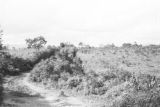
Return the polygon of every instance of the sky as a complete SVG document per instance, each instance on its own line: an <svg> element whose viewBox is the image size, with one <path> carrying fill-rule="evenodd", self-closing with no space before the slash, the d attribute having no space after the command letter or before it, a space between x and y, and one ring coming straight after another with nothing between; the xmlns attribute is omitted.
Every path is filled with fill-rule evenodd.
<svg viewBox="0 0 160 107"><path fill-rule="evenodd" d="M160 44L160 0L0 0L0 21L1 29L4 29L3 42L6 44L19 45L24 46L26 38L33 38L41 35L45 37L48 42L48 44L55 45L59 44L61 42L69 42L75 44L82 42L86 44L97 46L104 44L109 44L113 43L116 45L120 45L123 43L132 43L136 42L140 44Z"/></svg>

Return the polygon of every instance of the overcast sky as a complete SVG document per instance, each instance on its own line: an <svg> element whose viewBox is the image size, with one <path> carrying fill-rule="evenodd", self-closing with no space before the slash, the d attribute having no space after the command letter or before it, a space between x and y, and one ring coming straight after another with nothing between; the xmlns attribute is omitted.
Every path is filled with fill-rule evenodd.
<svg viewBox="0 0 160 107"><path fill-rule="evenodd" d="M108 44L113 43L117 45L125 42L129 42L133 43L137 40L137 43L145 44L149 44L151 43L156 44L160 44L160 0L0 0L0 23L5 34L3 37L5 43L14 44L25 44L25 38L32 38L40 35L44 36L47 40L49 44L59 44L59 42L70 42L76 44L83 42L87 44L93 45Z"/></svg>

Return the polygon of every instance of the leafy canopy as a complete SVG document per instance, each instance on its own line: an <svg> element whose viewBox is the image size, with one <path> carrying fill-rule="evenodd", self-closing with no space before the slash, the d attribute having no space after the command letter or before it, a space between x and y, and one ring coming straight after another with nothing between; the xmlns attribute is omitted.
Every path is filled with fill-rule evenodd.
<svg viewBox="0 0 160 107"><path fill-rule="evenodd" d="M2 40L3 30L0 29L0 50L2 50L3 45L2 44Z"/></svg>
<svg viewBox="0 0 160 107"><path fill-rule="evenodd" d="M27 39L25 40L28 48L34 48L39 49L43 47L47 42L43 36L39 36L33 39Z"/></svg>

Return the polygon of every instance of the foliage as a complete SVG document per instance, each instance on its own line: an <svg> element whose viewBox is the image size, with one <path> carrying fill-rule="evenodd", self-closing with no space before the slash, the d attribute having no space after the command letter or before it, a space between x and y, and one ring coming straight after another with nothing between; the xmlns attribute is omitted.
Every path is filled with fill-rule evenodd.
<svg viewBox="0 0 160 107"><path fill-rule="evenodd" d="M0 49L1 51L3 47L2 40L3 30L0 29Z"/></svg>
<svg viewBox="0 0 160 107"><path fill-rule="evenodd" d="M45 51L40 51L36 52L34 56L35 56L33 60L32 59L34 65L35 64L36 64L42 60L44 60L51 57L51 56L55 56L58 50L59 49L55 47L51 47L44 50Z"/></svg>
<svg viewBox="0 0 160 107"><path fill-rule="evenodd" d="M119 98L116 99L113 103L112 107L129 107L127 106L132 107L159 107L160 105L159 100L160 102L160 96L159 91L160 93L159 86L159 77L152 76L148 74L139 74L135 75L136 74L132 75L132 77L130 81L130 84L132 84L131 90L130 91L124 90L125 92L120 95Z"/></svg>
<svg viewBox="0 0 160 107"><path fill-rule="evenodd" d="M2 52L0 55L1 55L0 60L0 70L2 74L7 75L17 75L21 73L23 73L29 71L32 67L33 66L31 62L27 60L21 59L23 58L14 57L9 54L5 52Z"/></svg>
<svg viewBox="0 0 160 107"><path fill-rule="evenodd" d="M113 107L159 107L159 86L160 80L158 76L159 74L159 68L160 46L156 45L142 46L143 45L125 43L122 47L117 47L113 45L108 45L104 47L100 48L88 48L86 47L78 49L71 44L65 43L61 43L59 47L52 46L48 46L48 49L37 50L30 53L34 56L29 58L33 60L29 60L26 58L15 57L8 55L1 58L2 71L7 74L17 74L17 72L26 71L32 69L30 77L31 81L48 85L61 89L70 89L82 92L86 95L93 95L101 97L104 97L113 101ZM26 51L22 53L27 53Z"/></svg>
<svg viewBox="0 0 160 107"><path fill-rule="evenodd" d="M0 105L2 104L3 98L2 97L3 87L2 83L3 85L3 73L1 69L2 64L1 64L3 60L1 60L2 56L3 58L3 53L1 52L3 48L2 39L2 37L1 37L3 34L3 30L0 30Z"/></svg>
<svg viewBox="0 0 160 107"><path fill-rule="evenodd" d="M63 84L62 81L65 81L65 83L69 82L68 85L68 87L72 87L72 86L76 80L69 80L69 78L73 77L73 78L79 75L83 75L83 70L81 66L81 62L82 63L79 58L76 57L76 55L77 49L71 45L63 45L65 46L61 46L58 50L58 48L54 48L49 51L48 51L47 55L45 52L44 55L39 55L43 57L39 58L41 61L35 65L35 66L31 72L31 73L30 77L32 81L37 82L44 82L48 81L57 82L57 84L62 84L58 86L60 87Z"/></svg>
<svg viewBox="0 0 160 107"><path fill-rule="evenodd" d="M70 77L67 82L67 88L71 89L75 88L81 84L82 80L82 78L78 76L72 76L74 77Z"/></svg>
<svg viewBox="0 0 160 107"><path fill-rule="evenodd" d="M133 44L127 43L123 43L122 46L124 48L130 48L132 45Z"/></svg>
<svg viewBox="0 0 160 107"><path fill-rule="evenodd" d="M1 60L3 56L1 55L3 55L0 51L0 63L1 61L0 66L0 106L2 104L3 98L2 97L3 87L2 83L3 85L3 77L2 66L1 68L2 64L1 64L3 60Z"/></svg>
<svg viewBox="0 0 160 107"><path fill-rule="evenodd" d="M160 105L160 96L159 91L155 90L153 92L145 93L141 93L141 92L137 94L129 93L124 94L118 99L113 103L112 107L159 107Z"/></svg>
<svg viewBox="0 0 160 107"><path fill-rule="evenodd" d="M43 47L47 42L43 36L38 36L40 37L37 37L33 39L27 39L25 40L28 47L28 48L32 48L39 49Z"/></svg>
<svg viewBox="0 0 160 107"><path fill-rule="evenodd" d="M3 100L2 97L3 87L2 82L3 84L3 75L4 74L0 73L0 106Z"/></svg>

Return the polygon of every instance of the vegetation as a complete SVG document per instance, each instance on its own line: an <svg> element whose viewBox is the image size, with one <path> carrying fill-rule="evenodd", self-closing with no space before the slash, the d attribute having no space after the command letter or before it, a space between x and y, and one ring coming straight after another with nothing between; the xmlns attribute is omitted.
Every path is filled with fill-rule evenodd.
<svg viewBox="0 0 160 107"><path fill-rule="evenodd" d="M42 55L40 59L42 59L39 63L35 65L35 66L31 72L31 73L30 77L32 81L37 82L42 82L46 84L50 82L49 81L54 83L59 84L63 81L71 81L68 79L75 77L82 75L83 75L83 70L81 66L81 62L82 63L79 58L76 57L76 53L77 51L76 47L72 46L73 45L68 45L62 46L62 43L58 50L58 48L48 52L53 53L51 54L44 54L47 56ZM62 83L61 85L58 86L58 85L55 87L61 87ZM70 83L69 85L71 85ZM75 84L74 85L75 87Z"/></svg>
<svg viewBox="0 0 160 107"><path fill-rule="evenodd" d="M12 57L12 56L5 52L1 53L0 61L1 59L0 65L1 73L4 75L18 75L20 74L28 71L31 70L32 66L31 62L27 60L25 60L21 58L16 57Z"/></svg>
<svg viewBox="0 0 160 107"><path fill-rule="evenodd" d="M42 60L35 66L31 72L31 76L30 77L32 81L40 83L47 84L55 88L62 89L71 89L77 91L86 95L95 95L98 97L105 97L113 103L112 107L129 107L127 106L136 107L151 107L149 106L155 107L159 106L158 99L159 101L159 94L154 94L159 92L158 83L159 78L157 75L158 71L155 67L150 64L159 64L158 59L153 59L153 56L158 58L160 54L159 55L159 51L160 47L156 45L144 46L136 44L125 44L121 47L117 47L113 45L106 46L101 48L90 48L84 47L78 50L72 45L66 45L63 43L61 43L59 48L57 48L56 52L52 55L44 60ZM146 61L150 62L149 65ZM151 61L154 60L154 62Z"/></svg>
<svg viewBox="0 0 160 107"><path fill-rule="evenodd" d="M0 63L0 106L2 102L2 96L3 88L2 84L3 80L3 74L1 70L2 63L1 65ZM2 33L3 31L1 29L0 34L0 62L2 62L1 57L2 57L1 52L3 47L2 42L2 37L1 39Z"/></svg>
<svg viewBox="0 0 160 107"><path fill-rule="evenodd" d="M122 93L122 95L117 98L116 99L113 104L112 106L115 107L129 107L127 106L134 107L158 107L160 106L159 99L160 101L160 96L159 92L160 92L159 88L158 84L159 86L159 80L160 78L157 78L157 77L145 74L141 74L135 77L133 76L131 83L132 83L132 88L129 90L124 90L126 91Z"/></svg>
<svg viewBox="0 0 160 107"><path fill-rule="evenodd" d="M25 40L28 47L28 48L32 48L39 49L43 47L47 42L43 36L38 36L40 37L37 37L33 39L27 39Z"/></svg>
<svg viewBox="0 0 160 107"><path fill-rule="evenodd" d="M1 51L3 46L2 41L2 37L1 37L3 34L3 30L0 30L0 49Z"/></svg>
<svg viewBox="0 0 160 107"><path fill-rule="evenodd" d="M71 44L67 43L60 43L60 46L48 46L47 48L43 47L46 43L45 39L42 37L38 37L33 39L27 39L28 49L1 51L0 58L0 67L1 75L18 75L25 72L30 71L30 79L32 82L39 83L49 86L56 89L61 89L69 91L71 90L74 92L71 94L79 93L85 97L94 96L102 101L103 98L107 102L111 102L110 107L160 107L160 87L159 89L160 79L159 73L160 65L159 67L160 61L159 62L160 54L160 45L153 45L143 46L136 43L135 44L125 43L120 47L116 47L114 44L96 48L88 46L83 46L83 43L79 43L80 47L78 48ZM103 106L109 106L109 103L104 103ZM0 92L2 92L2 85L0 85ZM0 78L0 82L2 83L2 78ZM97 102L98 100L94 101Z"/></svg>
<svg viewBox="0 0 160 107"><path fill-rule="evenodd" d="M119 47L109 45L104 47L98 48L91 48L93 49L84 48L79 51L78 56L82 59L85 73L86 74L93 72L95 73L97 77L100 76L100 80L103 81L104 86L102 87L105 87L105 91L100 91L104 93L100 98L104 96L111 100L113 104L112 107L156 107L160 106L158 99L159 99L159 94L155 94L155 93L159 93L159 85L158 87L159 81L159 62L157 58L159 58L160 56L160 50L159 52L160 46L158 45L154 45L144 46L136 44L131 44L125 43L127 44L123 44L123 46ZM97 88L100 89L102 88Z"/></svg>

